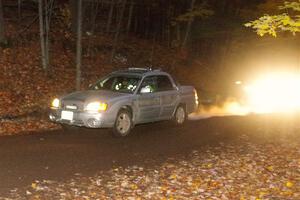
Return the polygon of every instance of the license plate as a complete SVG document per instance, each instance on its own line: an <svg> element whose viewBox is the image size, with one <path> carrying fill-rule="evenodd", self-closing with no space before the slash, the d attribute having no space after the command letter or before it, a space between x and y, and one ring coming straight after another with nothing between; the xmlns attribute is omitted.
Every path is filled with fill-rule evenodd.
<svg viewBox="0 0 300 200"><path fill-rule="evenodd" d="M69 111L62 111L61 115L61 119L66 120L71 120L69 121L73 120L73 112Z"/></svg>

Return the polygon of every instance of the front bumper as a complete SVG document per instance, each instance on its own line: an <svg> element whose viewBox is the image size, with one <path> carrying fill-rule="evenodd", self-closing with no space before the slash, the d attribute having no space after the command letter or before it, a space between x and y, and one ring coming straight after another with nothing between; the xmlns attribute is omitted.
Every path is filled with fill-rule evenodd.
<svg viewBox="0 0 300 200"><path fill-rule="evenodd" d="M112 117L111 117L109 113L102 112L94 113L79 111L68 110L56 109L51 109L49 115L49 119L54 122L58 123L84 127L93 128L101 128L112 127L114 123L114 121ZM73 113L72 119L63 119L62 117L62 113L63 111L67 111Z"/></svg>

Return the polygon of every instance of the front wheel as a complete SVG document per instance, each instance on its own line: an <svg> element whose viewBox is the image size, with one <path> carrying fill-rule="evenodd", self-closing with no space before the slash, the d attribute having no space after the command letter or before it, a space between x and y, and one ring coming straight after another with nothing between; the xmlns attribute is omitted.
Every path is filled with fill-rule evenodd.
<svg viewBox="0 0 300 200"><path fill-rule="evenodd" d="M183 105L179 105L176 110L174 116L174 120L172 121L174 121L176 125L183 125L186 120L187 116L185 108Z"/></svg>
<svg viewBox="0 0 300 200"><path fill-rule="evenodd" d="M120 110L116 118L116 120L113 128L113 132L115 136L120 137L124 137L128 135L129 135L130 132L132 127L132 116L130 112L127 110L124 109Z"/></svg>

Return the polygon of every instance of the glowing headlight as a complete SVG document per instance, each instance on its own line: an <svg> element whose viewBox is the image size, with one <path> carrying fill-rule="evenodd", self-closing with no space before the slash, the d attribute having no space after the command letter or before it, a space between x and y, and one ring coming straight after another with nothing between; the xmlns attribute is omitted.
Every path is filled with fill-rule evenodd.
<svg viewBox="0 0 300 200"><path fill-rule="evenodd" d="M258 113L263 113L286 112L291 112L300 110L300 95L298 91L300 90L300 76L296 74L280 73L282 74L272 74L263 78L258 80L252 84L246 87L245 88L248 98L249 105L252 111Z"/></svg>
<svg viewBox="0 0 300 200"><path fill-rule="evenodd" d="M56 98L52 101L51 106L53 108L59 108L60 106L60 100Z"/></svg>
<svg viewBox="0 0 300 200"><path fill-rule="evenodd" d="M96 102L92 102L90 103L86 106L85 110L90 111L105 111L107 109L107 105L106 103Z"/></svg>

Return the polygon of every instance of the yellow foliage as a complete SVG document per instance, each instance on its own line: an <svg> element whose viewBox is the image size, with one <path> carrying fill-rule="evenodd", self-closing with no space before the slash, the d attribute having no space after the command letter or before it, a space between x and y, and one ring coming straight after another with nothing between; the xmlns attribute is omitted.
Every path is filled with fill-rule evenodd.
<svg viewBox="0 0 300 200"><path fill-rule="evenodd" d="M269 166L266 168L270 171L274 171L274 167L273 166Z"/></svg>
<svg viewBox="0 0 300 200"><path fill-rule="evenodd" d="M37 188L37 184L36 183L32 183L31 186L34 190L35 189Z"/></svg>
<svg viewBox="0 0 300 200"><path fill-rule="evenodd" d="M263 36L266 34L268 34L274 37L277 37L277 34L278 30L287 31L291 32L294 35L298 32L300 31L299 26L300 28L299 16L297 15L290 15L286 13L281 13L283 14L273 15L265 15L253 21L243 24L247 27L250 27L256 30L256 32L259 36ZM278 10L283 10L286 12L287 9L291 9L296 12L300 12L300 2L287 2L281 3L284 5L282 6L278 6L278 1L275 1L271 0L273 1L268 1L264 4L263 4L267 9L270 13L271 12L270 7L274 7Z"/></svg>
<svg viewBox="0 0 300 200"><path fill-rule="evenodd" d="M292 182L288 181L287 181L285 185L287 185L285 186L290 188L293 187L294 184Z"/></svg>

